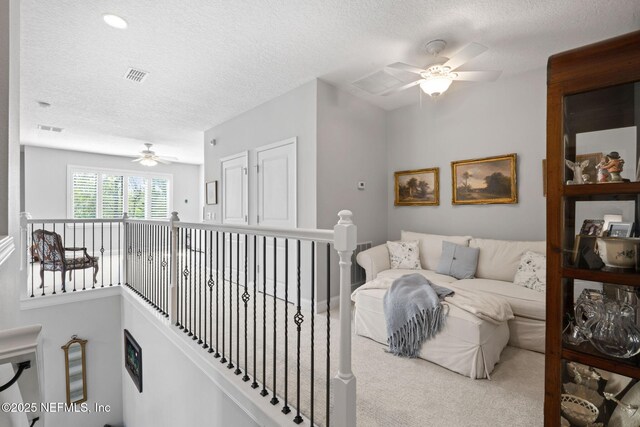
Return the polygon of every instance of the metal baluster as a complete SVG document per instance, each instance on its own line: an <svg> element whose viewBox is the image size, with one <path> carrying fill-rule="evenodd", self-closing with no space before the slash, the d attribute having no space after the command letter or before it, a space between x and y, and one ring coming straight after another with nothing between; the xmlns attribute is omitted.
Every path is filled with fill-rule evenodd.
<svg viewBox="0 0 640 427"><path fill-rule="evenodd" d="M279 400L276 395L277 393L277 378L276 374L277 348L276 321L277 323L277 300L276 296L277 288L277 239L275 236L273 239L273 317L273 386L273 396L270 402L273 405L279 404Z"/></svg>
<svg viewBox="0 0 640 427"><path fill-rule="evenodd" d="M181 228L179 233L180 237L180 245L179 245L181 253L180 260L181 258L181 290L180 294L182 311L181 309L181 324L180 329L186 333L186 321L187 309L186 305L187 287L187 282L188 270L187 263L186 242L186 228Z"/></svg>
<svg viewBox="0 0 640 427"><path fill-rule="evenodd" d="M34 273L35 255L37 252L37 247L34 252L34 248L33 235L34 229L34 225L35 224L31 223L31 232L30 236L31 237L26 240L30 243L28 247L28 252L31 257L31 297L32 299L35 295L34 290L34 280L35 282Z"/></svg>
<svg viewBox="0 0 640 427"><path fill-rule="evenodd" d="M101 223L101 246L100 250L102 263L101 266L101 271L102 269L101 276L101 286L99 287L103 288L104 286L104 234L104 223ZM75 281L75 274L74 276L74 283ZM74 235L74 239L75 241L75 237Z"/></svg>
<svg viewBox="0 0 640 427"><path fill-rule="evenodd" d="M119 220L117 230L118 238L118 242L117 244L119 257L123 256L122 246L121 241L121 223ZM122 285L121 280L121 269L122 265L121 258L119 258L118 263L118 286ZM83 225L83 246L85 246L84 243L84 222ZM84 283L83 285L83 290L84 288Z"/></svg>
<svg viewBox="0 0 640 427"><path fill-rule="evenodd" d="M219 290L220 286L219 277L219 234L216 230L216 244L215 248L216 259L215 264L216 278L215 282L216 288L216 332L215 331L216 341L215 346L216 348L214 356L216 358L220 358L219 347L219 338L218 340L219 332L219 318L218 314L219 310Z"/></svg>
<svg viewBox="0 0 640 427"><path fill-rule="evenodd" d="M95 254L95 222L92 222L92 255ZM95 276L93 276L92 283L92 289L95 289Z"/></svg>
<svg viewBox="0 0 640 427"><path fill-rule="evenodd" d="M86 248L85 237L85 223L82 223L82 247L85 248ZM82 290L84 291L86 288L86 275L83 271L83 286ZM74 286L74 292L75 290L75 284Z"/></svg>
<svg viewBox="0 0 640 427"><path fill-rule="evenodd" d="M222 297L222 356L220 360L221 363L225 363L228 361L225 357L225 343L226 343L224 335L225 331L225 277L225 270L226 266L225 261L225 257L226 235L224 231L222 234Z"/></svg>
<svg viewBox="0 0 640 427"><path fill-rule="evenodd" d="M44 268L45 248L45 241L44 237L45 237L44 233L42 233L41 234L42 248L41 252L42 256L40 260L41 266L40 272L41 280L42 296L46 295L45 294ZM43 222L42 227L43 232L44 232L45 228L45 224Z"/></svg>
<svg viewBox="0 0 640 427"><path fill-rule="evenodd" d="M209 278L208 282L209 292L209 342L210 344L208 352L211 353L214 351L213 348L213 295L212 293L214 284L213 277L213 258L212 260L213 252L213 232L209 230Z"/></svg>
<svg viewBox="0 0 640 427"><path fill-rule="evenodd" d="M62 227L63 225L63 247L67 247L66 236L66 223L63 222ZM73 243L72 247L76 248L76 224L73 224ZM73 292L77 291L76 290L76 270L73 270ZM61 262L64 266L64 260L66 253L64 249L63 250ZM76 259L77 252L74 250L72 253L73 258ZM66 286L62 286L62 292L66 294ZM65 284L65 281L63 277L63 284ZM53 223L55 233L55 222L54 225ZM55 273L54 275L54 281L55 279Z"/></svg>
<svg viewBox="0 0 640 427"><path fill-rule="evenodd" d="M301 288L300 269L301 253L300 255L301 244L300 240L297 240L297 311L294 317L294 321L297 327L297 355L296 378L297 387L296 394L296 415L293 420L296 424L300 424L303 420L300 414L300 348L301 326L304 320L304 317L301 312Z"/></svg>
<svg viewBox="0 0 640 427"><path fill-rule="evenodd" d="M53 261L52 259L53 265L53 293L51 294L56 294L56 287L55 270L57 266L57 253L55 250L53 253ZM65 276L63 273L62 277L62 281L63 285L62 286L64 290L64 284ZM52 227L54 234L56 230L55 226L55 223L52 223ZM63 241L63 246L64 248L65 244ZM61 255L64 256L64 253Z"/></svg>
<svg viewBox="0 0 640 427"><path fill-rule="evenodd" d="M199 262L198 271L199 271L198 278L198 333L198 339L197 344L203 344L202 335L202 267L202 230L198 229L198 258Z"/></svg>
<svg viewBox="0 0 640 427"><path fill-rule="evenodd" d="M250 298L248 291L248 235L244 233L244 291L242 295L242 300L244 304L244 339L245 373L242 379L245 382L249 381L248 370L248 311L248 302Z"/></svg>
<svg viewBox="0 0 640 427"><path fill-rule="evenodd" d="M243 372L240 369L240 347L239 330L240 308L239 302L240 294L240 258L239 260L240 252L240 237L239 233L236 233L236 299L236 363L236 369L234 372L235 375L239 375Z"/></svg>
<svg viewBox="0 0 640 427"><path fill-rule="evenodd" d="M289 320L288 315L289 295L288 290L289 270L288 239L284 239L285 249L285 270L284 277L285 297L285 301L284 308L285 306L284 323L285 331L284 336L285 358L284 373L285 371L284 382L284 397L285 401L282 411L285 415L292 411L288 405L288 328Z"/></svg>
<svg viewBox="0 0 640 427"><path fill-rule="evenodd" d="M262 356L263 366L262 365L263 375L262 389L260 393L262 397L268 395L266 388L266 349L267 345L266 338L266 291L267 287L266 276L266 236L263 236L263 255L263 261L262 265L263 275L263 292L262 290L263 298L263 352Z"/></svg>
<svg viewBox="0 0 640 427"><path fill-rule="evenodd" d="M253 237L253 289L254 293L253 306L253 375L254 379L251 385L252 388L255 389L259 387L257 380L257 355L256 351L257 343L257 320L256 322L257 314L256 310L257 308L257 241L257 237L255 234Z"/></svg>
<svg viewBox="0 0 640 427"><path fill-rule="evenodd" d="M202 250L201 255L201 267L204 271L205 276L204 293L204 310L203 314L204 322L204 331L203 335L204 341L203 348L205 349L209 348L207 341L207 315L206 317L207 309L207 288L206 275L207 271L206 267L207 263L206 255L207 241L207 234L204 230L204 246L200 249ZM204 257L204 267L202 267L202 261Z"/></svg>
<svg viewBox="0 0 640 427"><path fill-rule="evenodd" d="M109 222L109 238L110 258L110 274L109 272L110 285L108 286L113 286L113 277L112 279L113 271L113 258L112 237L112 228L113 222ZM74 292L75 290L75 282L74 284ZM75 238L75 233L74 235L74 240Z"/></svg>
<svg viewBox="0 0 640 427"><path fill-rule="evenodd" d="M330 243L326 243L326 263L327 267L326 276L327 277L326 286L327 291L326 296L326 330L327 334L326 341L326 388L325 392L326 406L326 413L325 415L326 419L325 426L330 427L330 353L330 308L331 294L331 283L330 279L331 275L330 260L331 262L330 253Z"/></svg>
<svg viewBox="0 0 640 427"><path fill-rule="evenodd" d="M132 260L132 241L131 224L127 222L125 225L125 229L126 237L125 241L127 242L128 246L126 249L127 262L126 265L125 279L127 279L125 285L131 286L130 279L132 279L132 264L131 266Z"/></svg>
<svg viewBox="0 0 640 427"><path fill-rule="evenodd" d="M177 300L177 305L176 326L178 326L180 330L183 330L184 328L182 320L183 312L184 311L182 306L183 296L183 277L184 277L182 273L184 268L183 262L182 241L182 228L175 228L171 231L176 233L177 243L176 245L178 253L176 259L177 257L176 267L178 271L177 277L178 277L177 289L176 291L178 302Z"/></svg>
<svg viewBox="0 0 640 427"><path fill-rule="evenodd" d="M234 366L232 362L233 348L233 334L232 330L233 324L233 276L233 247L232 243L233 239L233 234L229 232L229 274L228 278L229 292L229 353L229 362L227 366L228 369L232 369Z"/></svg>
<svg viewBox="0 0 640 427"><path fill-rule="evenodd" d="M190 269L188 290L189 294L188 299L188 326L189 330L188 334L189 338L194 336L193 313L193 273L194 269L193 260L193 248L194 236L193 229L190 227L188 237L189 235L188 255L189 253L189 269Z"/></svg>
<svg viewBox="0 0 640 427"><path fill-rule="evenodd" d="M314 380L315 376L315 369L314 371L315 363L314 353L315 347L314 343L315 337L315 247L316 243L312 240L311 245L311 269L310 273L311 279L311 349L310 386L310 424L314 426L314 408L315 404L314 400L315 396L315 384Z"/></svg>

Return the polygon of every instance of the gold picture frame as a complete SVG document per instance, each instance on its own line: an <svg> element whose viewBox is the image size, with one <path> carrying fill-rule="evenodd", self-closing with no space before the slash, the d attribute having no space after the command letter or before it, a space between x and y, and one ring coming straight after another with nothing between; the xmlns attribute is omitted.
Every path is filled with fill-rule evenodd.
<svg viewBox="0 0 640 427"><path fill-rule="evenodd" d="M511 154L475 159L451 162L452 174L452 205L483 204L514 204L518 202L516 171L517 161L517 154Z"/></svg>
<svg viewBox="0 0 640 427"><path fill-rule="evenodd" d="M414 170L398 171L394 173L394 187L395 191L394 206L439 206L439 167Z"/></svg>

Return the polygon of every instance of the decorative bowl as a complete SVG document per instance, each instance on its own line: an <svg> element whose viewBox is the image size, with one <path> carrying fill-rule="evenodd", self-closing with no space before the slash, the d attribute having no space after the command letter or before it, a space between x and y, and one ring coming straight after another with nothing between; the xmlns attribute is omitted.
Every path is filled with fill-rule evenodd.
<svg viewBox="0 0 640 427"><path fill-rule="evenodd" d="M598 418L599 412L598 408L588 401L576 396L568 394L561 394L561 407L562 413L566 419L576 426L585 427L594 422Z"/></svg>
<svg viewBox="0 0 640 427"><path fill-rule="evenodd" d="M610 237L599 237L597 240L597 249L600 257L607 267L616 268L636 268L637 255L640 243L640 238Z"/></svg>
<svg viewBox="0 0 640 427"><path fill-rule="evenodd" d="M570 382L564 384L564 390L567 394L575 396L586 400L594 405L595 407L600 408L604 401L604 397L598 393L594 390L585 386Z"/></svg>

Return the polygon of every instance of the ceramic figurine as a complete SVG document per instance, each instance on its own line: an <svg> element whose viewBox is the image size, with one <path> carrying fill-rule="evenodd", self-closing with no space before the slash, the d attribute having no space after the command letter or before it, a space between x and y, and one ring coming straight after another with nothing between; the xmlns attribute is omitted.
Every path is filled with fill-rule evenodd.
<svg viewBox="0 0 640 427"><path fill-rule="evenodd" d="M620 174L623 170L624 162L617 151L613 151L605 156L604 159L595 167L598 171L598 182L622 182L623 180Z"/></svg>
<svg viewBox="0 0 640 427"><path fill-rule="evenodd" d="M583 184L584 182L583 176L587 174L583 174L583 170L589 165L590 161L588 159L579 163L568 160L565 160L566 164L573 172L573 180L566 183L570 184Z"/></svg>

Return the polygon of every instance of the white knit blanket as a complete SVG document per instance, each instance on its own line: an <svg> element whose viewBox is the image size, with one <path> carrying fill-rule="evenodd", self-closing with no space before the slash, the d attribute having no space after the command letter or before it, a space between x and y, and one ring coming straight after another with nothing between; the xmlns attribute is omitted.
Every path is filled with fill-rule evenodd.
<svg viewBox="0 0 640 427"><path fill-rule="evenodd" d="M487 321L494 324L500 324L506 321L514 318L513 312L510 305L504 298L490 293L465 289L457 288L454 281L443 285L455 292L453 296L446 297L445 302L468 312L483 320ZM391 278L379 278L368 282L361 286L353 292L351 297L355 302L355 297L358 293L368 289L389 289L395 279Z"/></svg>

